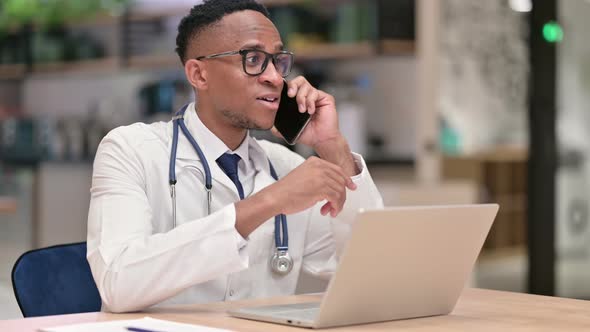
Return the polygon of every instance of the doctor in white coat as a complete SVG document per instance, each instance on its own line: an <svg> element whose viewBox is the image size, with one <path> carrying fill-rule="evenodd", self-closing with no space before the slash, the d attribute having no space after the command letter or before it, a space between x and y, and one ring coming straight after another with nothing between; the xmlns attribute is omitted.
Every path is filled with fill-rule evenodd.
<svg viewBox="0 0 590 332"><path fill-rule="evenodd" d="M252 0L210 0L194 7L178 26L177 51L183 64L187 79L196 91L197 101L188 105L181 120L188 133L179 130L176 155L172 154L174 129L179 121L162 122L149 125L139 123L113 130L101 142L94 163L88 224L88 260L103 303L103 310L115 312L136 311L155 305L185 303L199 303L293 294L301 270L328 278L335 269L340 251L349 235L351 224L359 208L379 208L383 202L368 172L362 157L350 151L346 141L339 131L334 97L313 87L301 76L288 82L290 96L295 96L301 109L314 115L298 141L314 148L318 156L306 160L282 146L250 137L248 129L272 129L284 78L290 71L290 56L284 51L280 36L264 7ZM277 273L270 259L279 252L278 246L290 257L289 272ZM237 182L222 168L221 156L232 155L237 164ZM206 187L207 167L211 176L211 200L209 204ZM175 177L175 201L171 197L171 177ZM282 225L280 214L286 215L287 229L275 225ZM189 141L191 137L197 143L201 152ZM288 249L282 246L287 234ZM170 159L175 162L170 173Z"/></svg>

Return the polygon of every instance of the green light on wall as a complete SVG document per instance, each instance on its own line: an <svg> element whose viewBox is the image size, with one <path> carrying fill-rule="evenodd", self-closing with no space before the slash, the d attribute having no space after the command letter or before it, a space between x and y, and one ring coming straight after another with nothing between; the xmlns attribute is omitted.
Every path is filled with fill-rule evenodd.
<svg viewBox="0 0 590 332"><path fill-rule="evenodd" d="M546 41L550 43L557 43L562 41L563 37L563 31L561 27L558 23L554 21L550 21L550 22L545 23L542 29L543 36Z"/></svg>

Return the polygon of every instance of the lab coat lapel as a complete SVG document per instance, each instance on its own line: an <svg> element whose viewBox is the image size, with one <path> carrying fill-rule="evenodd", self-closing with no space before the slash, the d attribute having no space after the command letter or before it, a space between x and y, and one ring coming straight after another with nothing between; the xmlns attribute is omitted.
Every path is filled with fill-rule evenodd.
<svg viewBox="0 0 590 332"><path fill-rule="evenodd" d="M272 177L271 174L263 170L261 170L257 172L255 179L254 188L253 193L256 193L268 186L271 185L276 182Z"/></svg>
<svg viewBox="0 0 590 332"><path fill-rule="evenodd" d="M178 167L197 167L204 175L205 173L203 165L197 153L179 127L176 163ZM217 184L221 184L227 189L232 191L237 199L239 199L237 188L231 180L218 165L215 160L207 160L211 173L214 190L219 190L214 186ZM170 121L167 129L169 138L168 151L171 151L172 147L173 121ZM202 149L206 149L206 142L197 142Z"/></svg>
<svg viewBox="0 0 590 332"><path fill-rule="evenodd" d="M259 238L263 241L268 241L261 244L263 252L268 252L268 245L272 243L274 247L274 240L271 242L268 242L270 238L266 238L264 234L274 234L274 215L251 234L251 238ZM257 172L255 178L253 193L254 194L269 186L276 182L266 167L257 167ZM262 159L267 162L267 159Z"/></svg>
<svg viewBox="0 0 590 332"><path fill-rule="evenodd" d="M254 162L257 172L254 185L253 194L276 182L276 181L272 176L270 172L269 159L266 153L262 147L258 144L257 140L252 138L250 141L250 148L249 146L250 157ZM281 177L281 174L278 174L279 178Z"/></svg>

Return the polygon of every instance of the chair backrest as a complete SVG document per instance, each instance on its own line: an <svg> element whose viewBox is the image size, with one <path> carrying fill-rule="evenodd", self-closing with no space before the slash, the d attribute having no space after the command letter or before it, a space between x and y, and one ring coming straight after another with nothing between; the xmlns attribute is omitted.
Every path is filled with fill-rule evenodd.
<svg viewBox="0 0 590 332"><path fill-rule="evenodd" d="M100 311L101 307L101 299L91 274L90 268L86 258L86 242L53 246L29 251L21 255L13 267L12 276L13 289L19 306L24 317L29 317L87 312Z"/></svg>

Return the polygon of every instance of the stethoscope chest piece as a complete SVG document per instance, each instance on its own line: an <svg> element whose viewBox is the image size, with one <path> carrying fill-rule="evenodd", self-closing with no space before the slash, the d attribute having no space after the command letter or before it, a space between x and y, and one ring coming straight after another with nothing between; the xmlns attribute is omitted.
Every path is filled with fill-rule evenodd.
<svg viewBox="0 0 590 332"><path fill-rule="evenodd" d="M280 275L286 275L292 270L293 266L293 260L289 254L287 250L277 250L271 258L270 262L271 268L274 272Z"/></svg>

